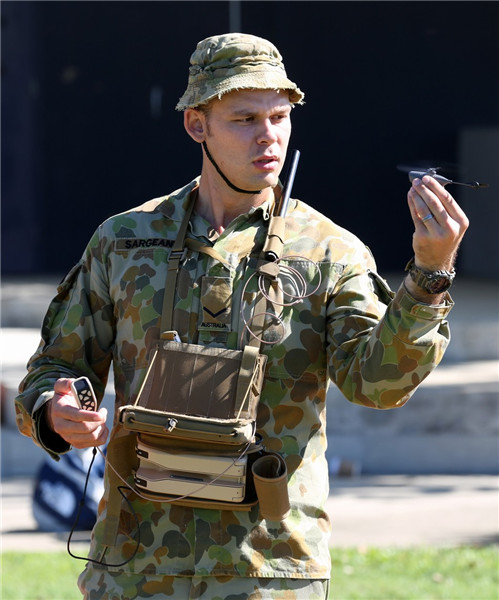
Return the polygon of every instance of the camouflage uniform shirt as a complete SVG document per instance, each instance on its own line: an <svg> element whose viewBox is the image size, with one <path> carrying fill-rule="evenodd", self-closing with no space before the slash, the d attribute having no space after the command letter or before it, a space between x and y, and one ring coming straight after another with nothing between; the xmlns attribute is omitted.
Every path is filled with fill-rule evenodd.
<svg viewBox="0 0 499 600"><path fill-rule="evenodd" d="M450 336L445 317L453 304L448 295L443 305L434 306L418 303L402 287L393 295L375 271L375 263L368 249L354 236L300 201L292 200L287 215L283 262L303 275L311 295L282 309L281 320L275 327L275 343L262 346L268 359L257 424L267 449L280 453L287 463L291 512L281 523L260 519L257 505L248 512L197 509L133 499L133 506L141 524L141 545L135 557L118 571L147 574L261 577L328 578L331 567L328 546L330 523L324 507L328 492L328 472L326 460L325 406L328 383L331 379L350 401L373 408L385 409L404 405L416 387L440 361ZM99 397L103 396L109 368L112 363L117 407L132 402L147 371L147 345L158 333L166 276L166 260L185 212L186 201L197 184L197 179L178 191L106 220L94 234L82 258L60 286L42 325L42 341L30 364L16 401L19 430L55 456L68 450L66 443L43 428L42 409L59 377L89 376ZM244 332L241 316L252 297L241 300L243 286L253 272L266 237L271 206L267 203L236 218L219 236L206 221L194 212L187 236L215 250L211 255L192 249L185 254L177 282L174 323L184 342L239 347ZM116 547L108 550L105 561L116 564L130 557L136 545L132 537L135 524L129 510L123 508ZM203 312L203 297L215 283L232 296L220 325L215 328ZM91 557L102 554L101 536L109 490L109 471L106 476L106 490L92 538ZM300 287L292 277L282 283L292 294ZM111 438L128 435L115 420Z"/></svg>

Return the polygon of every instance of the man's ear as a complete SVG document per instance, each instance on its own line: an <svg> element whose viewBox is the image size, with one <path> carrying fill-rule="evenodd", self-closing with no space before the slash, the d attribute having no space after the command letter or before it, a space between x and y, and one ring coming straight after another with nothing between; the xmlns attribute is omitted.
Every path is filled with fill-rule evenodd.
<svg viewBox="0 0 499 600"><path fill-rule="evenodd" d="M205 115L201 112L194 109L189 108L184 111L184 127L191 138L198 143L202 143L205 139L206 127L207 127Z"/></svg>

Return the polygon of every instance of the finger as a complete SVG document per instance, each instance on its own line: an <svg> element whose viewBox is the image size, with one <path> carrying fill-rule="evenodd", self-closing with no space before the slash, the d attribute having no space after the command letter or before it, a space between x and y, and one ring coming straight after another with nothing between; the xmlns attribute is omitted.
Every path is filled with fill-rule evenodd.
<svg viewBox="0 0 499 600"><path fill-rule="evenodd" d="M58 406L62 411L62 407L72 407L80 412L82 410L80 404L74 395L73 389L71 385L74 379L65 378L61 378L54 383L55 398ZM96 417L99 411L90 411L85 409L89 419L97 421L100 418ZM77 415L73 412L73 420L86 420L85 415ZM57 411L57 406L53 409ZM105 414L107 415L107 410Z"/></svg>
<svg viewBox="0 0 499 600"><path fill-rule="evenodd" d="M80 449L104 445L107 441L109 430L105 425L88 434L76 434L78 433L68 434L67 441L74 447Z"/></svg>
<svg viewBox="0 0 499 600"><path fill-rule="evenodd" d="M104 445L107 441L109 433L109 430L105 424L101 429L100 434L96 440L94 445L98 446L100 445Z"/></svg>
<svg viewBox="0 0 499 600"><path fill-rule="evenodd" d="M62 407L69 406L79 409L79 404L72 391L71 386L72 379L61 378L55 382L54 386L54 390L55 394L54 398L56 406L54 406L54 410L56 411Z"/></svg>
<svg viewBox="0 0 499 600"><path fill-rule="evenodd" d="M78 448L83 448L103 444L107 438L108 432L106 424L107 410L103 408L98 412L91 412L80 409L70 404L62 404L53 400L49 403L51 404L50 425L51 429L57 433L70 444ZM67 396L58 397L62 402L66 399L72 400Z"/></svg>
<svg viewBox="0 0 499 600"><path fill-rule="evenodd" d="M88 419L74 418L74 412L62 412L54 415L54 425L57 429L58 433L63 434L72 434L85 435L92 434L100 428L105 425L105 421L100 418L96 421ZM83 413L83 418L86 411L78 411L79 413ZM82 415L78 414L79 418Z"/></svg>
<svg viewBox="0 0 499 600"><path fill-rule="evenodd" d="M107 416L107 412L104 408L97 411L91 411L85 410L79 407L76 400L72 394L55 395L51 412L53 419L59 418L74 422L89 422L100 423L105 422Z"/></svg>
<svg viewBox="0 0 499 600"><path fill-rule="evenodd" d="M82 422L78 422L61 419L56 419L55 424L57 433L70 444L77 448L83 448L105 444L109 433L106 423Z"/></svg>
<svg viewBox="0 0 499 600"><path fill-rule="evenodd" d="M428 206L415 190L411 189L408 194L408 203L412 219L414 223L417 233L423 234L428 233L430 227L434 227L438 222L434 220L434 216L433 213ZM433 219L434 223L430 223Z"/></svg>
<svg viewBox="0 0 499 600"><path fill-rule="evenodd" d="M54 391L58 394L65 395L63 394L71 393L71 383L72 379L66 378L60 378L55 382L54 387Z"/></svg>
<svg viewBox="0 0 499 600"><path fill-rule="evenodd" d="M436 222L441 225L445 225L449 217L448 213L443 205L436 192L430 189L420 180L414 180L412 189L414 201L419 219L425 224L428 222L428 226L431 227L436 223L429 223L432 215ZM442 191L446 191L436 182L435 184L440 187Z"/></svg>
<svg viewBox="0 0 499 600"><path fill-rule="evenodd" d="M437 196L446 212L456 221L459 223L467 223L468 220L466 215L460 206L455 200L446 187L439 184L434 178L427 176L423 177L423 184Z"/></svg>
<svg viewBox="0 0 499 600"><path fill-rule="evenodd" d="M414 225L417 231L418 230L424 229L416 204L416 200L414 198L414 193L412 188L407 195L408 203L409 208Z"/></svg>
<svg viewBox="0 0 499 600"><path fill-rule="evenodd" d="M425 176L422 183L414 185L416 209L421 219L427 230L438 236L444 235L449 236L458 243L463 236L469 225L469 221L465 213L447 190L432 178ZM434 220L429 218L430 213L434 215ZM425 215L421 214L423 210L428 211ZM421 200L426 206L422 205Z"/></svg>

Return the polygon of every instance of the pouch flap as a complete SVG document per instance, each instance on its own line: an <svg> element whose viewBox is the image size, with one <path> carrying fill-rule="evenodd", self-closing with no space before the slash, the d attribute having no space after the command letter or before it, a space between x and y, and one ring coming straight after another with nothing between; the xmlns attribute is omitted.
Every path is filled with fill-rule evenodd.
<svg viewBox="0 0 499 600"><path fill-rule="evenodd" d="M190 344L161 340L156 342L156 350L142 388L137 399L136 405L149 409L220 419L236 418L238 413L235 409L239 372L243 356L243 351L208 347Z"/></svg>
<svg viewBox="0 0 499 600"><path fill-rule="evenodd" d="M119 408L119 419L125 428L133 431L154 433L164 435L168 437L182 439L194 439L240 445L252 441L254 434L254 427L252 422L240 420L217 420L208 418L189 416L170 412L156 411L141 408L134 405L130 405Z"/></svg>

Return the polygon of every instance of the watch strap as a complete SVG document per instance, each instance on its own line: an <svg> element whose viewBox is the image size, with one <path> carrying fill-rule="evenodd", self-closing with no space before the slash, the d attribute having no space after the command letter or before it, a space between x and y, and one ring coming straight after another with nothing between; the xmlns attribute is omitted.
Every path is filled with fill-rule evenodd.
<svg viewBox="0 0 499 600"><path fill-rule="evenodd" d="M405 271L409 272L410 276L414 283L426 291L431 294L436 294L443 293L451 287L455 277L455 270L453 267L450 271L446 270L427 271L417 266L416 267L414 256L406 265Z"/></svg>

